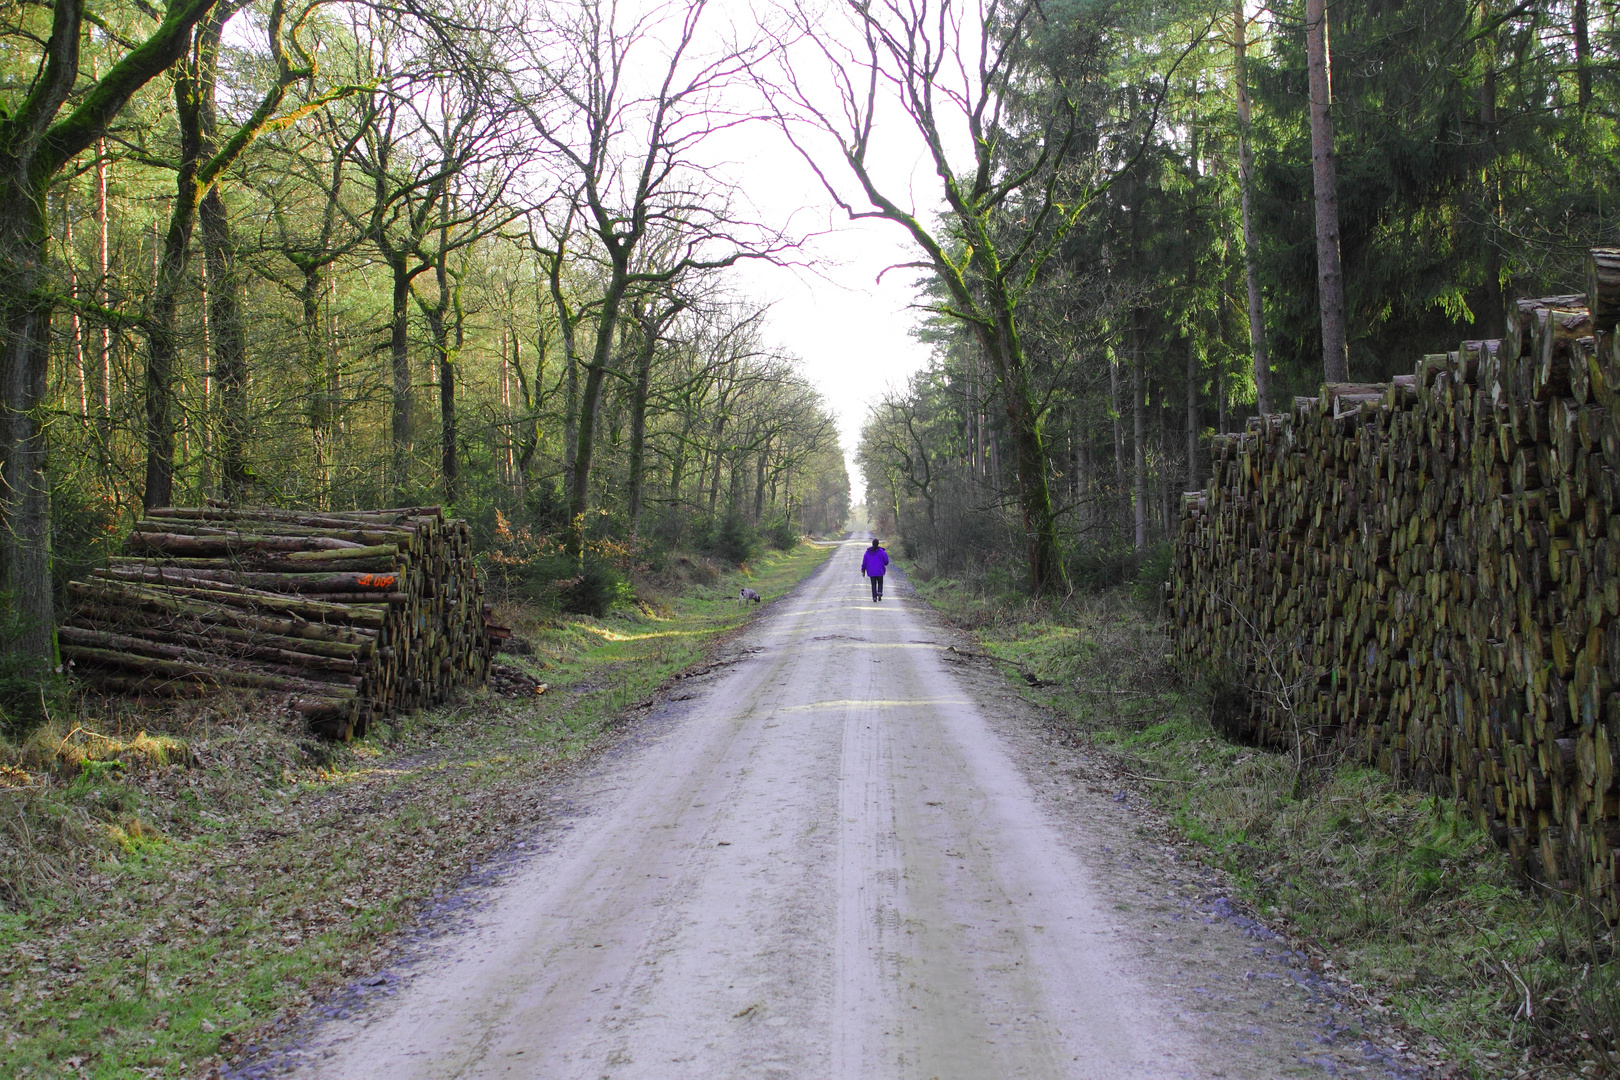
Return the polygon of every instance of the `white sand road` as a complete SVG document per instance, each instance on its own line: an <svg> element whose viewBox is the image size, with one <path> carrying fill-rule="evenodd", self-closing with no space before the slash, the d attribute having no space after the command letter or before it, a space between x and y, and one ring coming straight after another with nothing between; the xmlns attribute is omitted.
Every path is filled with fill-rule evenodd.
<svg viewBox="0 0 1620 1080"><path fill-rule="evenodd" d="M1200 902L1196 872L1133 832L1130 808L1086 786L1079 751L1046 751L1030 721L1018 735L946 647L956 640L893 580L882 604L870 601L853 541L753 626L732 664L637 726L645 728L565 788L566 811L537 829L538 844L462 920L408 963L393 995L307 1029L299 1040L297 1073L336 1080L438 1078L928 1078L1423 1075L1359 1035L1347 1009L1256 924ZM1152 851L1151 867L1111 855L1132 845Z"/></svg>

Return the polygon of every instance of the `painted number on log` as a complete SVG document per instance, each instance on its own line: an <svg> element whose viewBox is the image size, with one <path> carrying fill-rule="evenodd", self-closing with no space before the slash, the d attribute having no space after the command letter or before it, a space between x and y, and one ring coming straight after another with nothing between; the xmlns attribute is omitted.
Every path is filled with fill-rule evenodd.
<svg viewBox="0 0 1620 1080"><path fill-rule="evenodd" d="M370 587L382 589L394 587L398 577L391 575L362 574L357 581L363 587Z"/></svg>

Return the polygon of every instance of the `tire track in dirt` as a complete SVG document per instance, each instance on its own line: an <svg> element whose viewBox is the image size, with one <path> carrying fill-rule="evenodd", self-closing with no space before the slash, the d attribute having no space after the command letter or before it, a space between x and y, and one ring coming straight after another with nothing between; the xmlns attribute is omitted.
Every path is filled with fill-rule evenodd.
<svg viewBox="0 0 1620 1080"><path fill-rule="evenodd" d="M1154 835L1145 812L1103 782L1076 782L1095 766L1080 749L1061 745L995 673L945 659L957 638L898 587L881 604L870 601L850 544L754 627L736 661L686 685L692 699L657 708L593 768L565 782L553 798L564 808L445 934L385 978L388 991L311 1027L280 1059L306 1077L359 1078L993 1077L1424 1076L1374 1035L1337 991Z"/></svg>

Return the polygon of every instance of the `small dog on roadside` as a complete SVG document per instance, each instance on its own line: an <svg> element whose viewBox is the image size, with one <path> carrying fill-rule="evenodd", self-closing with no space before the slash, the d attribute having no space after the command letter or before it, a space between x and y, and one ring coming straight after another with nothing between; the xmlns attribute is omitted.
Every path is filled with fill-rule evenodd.
<svg viewBox="0 0 1620 1080"><path fill-rule="evenodd" d="M763 600L761 596L755 589L744 587L740 589L739 598L739 603L745 603L751 601L757 604Z"/></svg>

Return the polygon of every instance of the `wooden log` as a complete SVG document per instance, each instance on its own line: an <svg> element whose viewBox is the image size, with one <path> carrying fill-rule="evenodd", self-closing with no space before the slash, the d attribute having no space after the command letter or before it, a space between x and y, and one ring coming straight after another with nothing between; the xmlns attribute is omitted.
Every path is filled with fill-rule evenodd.
<svg viewBox="0 0 1620 1080"><path fill-rule="evenodd" d="M1589 251L1586 264L1587 299L1595 328L1601 331L1612 331L1620 321L1620 249L1596 248Z"/></svg>
<svg viewBox="0 0 1620 1080"><path fill-rule="evenodd" d="M330 683L358 687L363 680L353 673L355 665L349 661L342 671L332 672L323 665L339 661L293 652L267 661L210 649L166 642L152 635L123 634L68 625L59 628L58 633L64 648L71 647L80 652L87 649L109 651L141 657L180 661L241 675L262 675L283 676L312 683Z"/></svg>
<svg viewBox="0 0 1620 1080"><path fill-rule="evenodd" d="M365 549L367 545L353 540L329 536L248 534L232 532L222 532L210 535L183 534L170 532L145 531L139 523L128 539L127 546L133 553L148 552L190 556L268 551L303 553L321 550L346 550Z"/></svg>
<svg viewBox="0 0 1620 1080"><path fill-rule="evenodd" d="M1467 799L1494 837L1550 874L1612 898L1614 846L1593 821L1620 821L1610 727L1620 722L1620 572L1613 568L1620 551L1620 434L1613 416L1620 387L1620 339L1608 317L1600 327L1568 297L1516 302L1509 344L1463 342L1455 352L1422 357L1414 374L1373 390L1334 388L1212 443L1210 488L1182 498L1167 595L1179 663L1249 684L1253 706L1241 728L1258 740L1288 747L1303 728L1317 753L1322 741L1443 794ZM1295 688L1289 709L1278 708L1278 677Z"/></svg>
<svg viewBox="0 0 1620 1080"><path fill-rule="evenodd" d="M301 628L288 621L232 618L228 613L215 618L186 614L176 615L139 606L112 606L93 602L76 605L65 624L91 628L122 629L190 635L202 641L235 642L249 645L262 644L292 651L347 660L366 659L376 649L376 636L352 640L278 633L281 628L292 630ZM344 628L317 626L316 629L337 631Z"/></svg>
<svg viewBox="0 0 1620 1080"><path fill-rule="evenodd" d="M394 709L432 704L468 681L482 681L504 631L491 623L471 556L471 531L465 522L447 520L439 507L400 507L381 511L314 514L265 508L162 508L139 523L123 555L68 589L76 604L62 633L64 653L84 674L146 689L207 685L284 689L278 678L358 690L352 701L311 720L312 729L337 739L362 734L371 720Z"/></svg>
<svg viewBox="0 0 1620 1080"><path fill-rule="evenodd" d="M368 594L373 591L384 594L394 591L399 579L398 573L345 571L320 573L218 569L198 569L149 563L144 560L121 561L107 567L108 576L122 579L188 585L206 588L222 585L239 585L259 592Z"/></svg>

